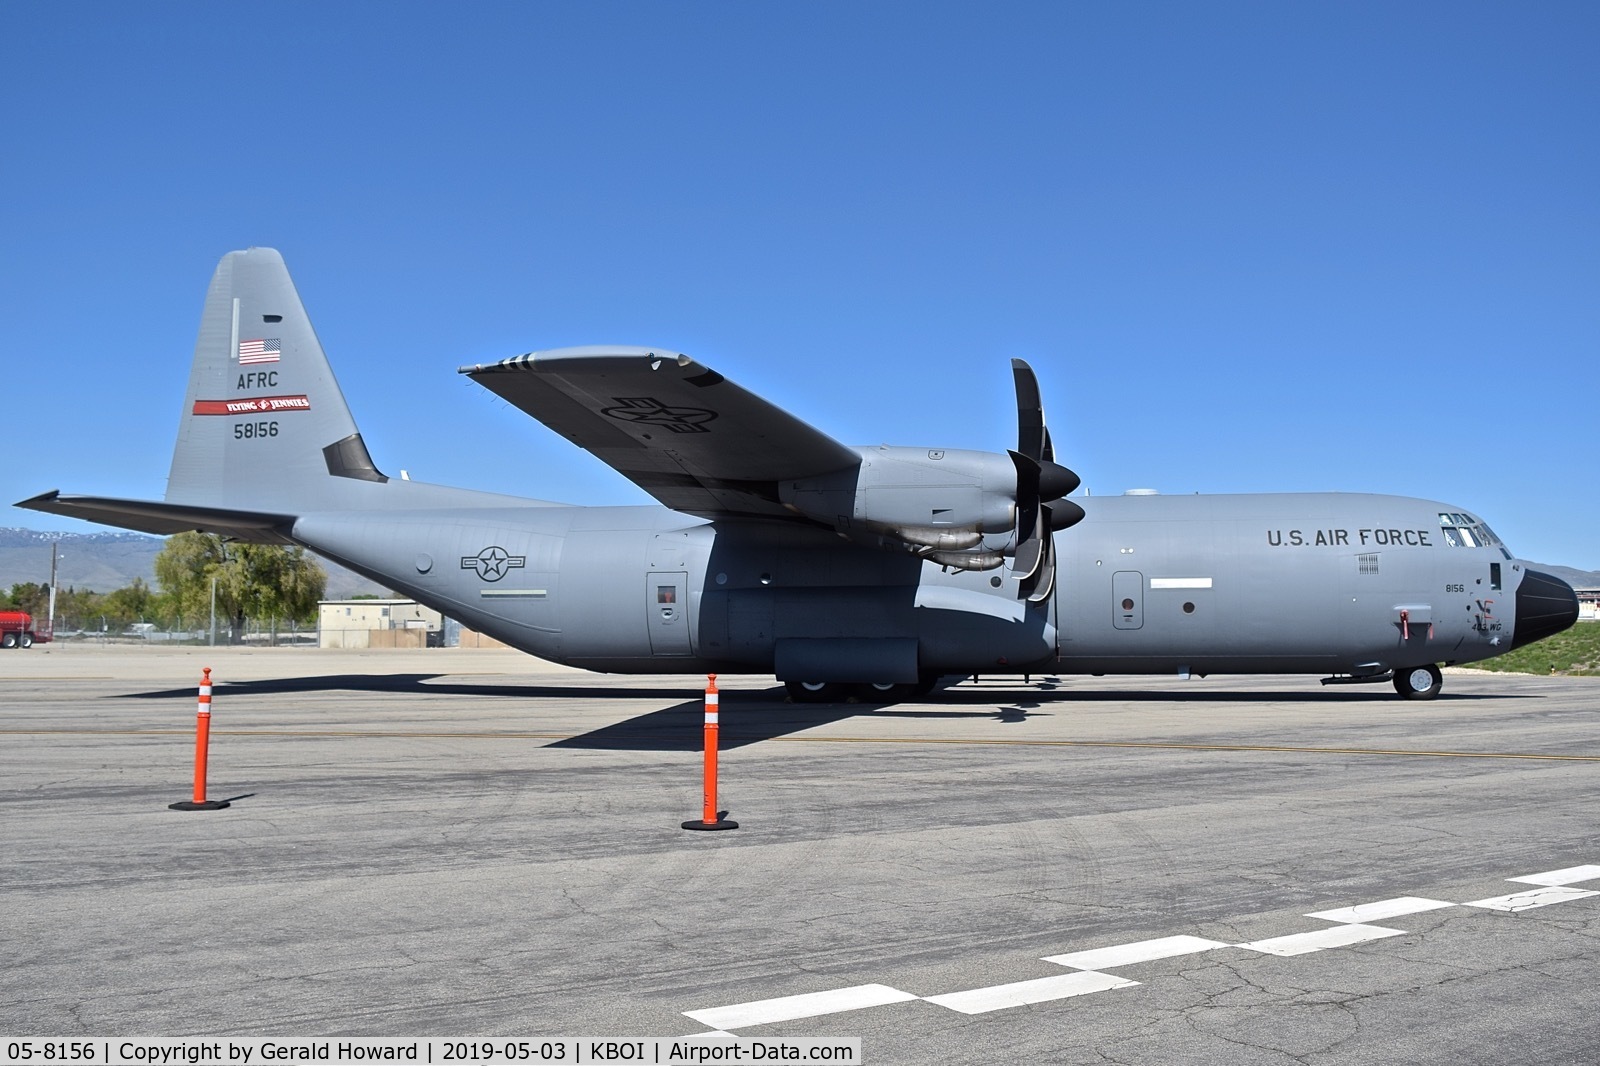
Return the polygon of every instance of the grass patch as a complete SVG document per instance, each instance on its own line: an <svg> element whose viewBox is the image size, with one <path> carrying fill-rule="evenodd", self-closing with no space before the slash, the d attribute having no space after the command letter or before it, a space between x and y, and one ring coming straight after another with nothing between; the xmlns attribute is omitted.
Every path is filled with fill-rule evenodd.
<svg viewBox="0 0 1600 1066"><path fill-rule="evenodd" d="M1474 669L1546 675L1600 676L1600 622L1579 622L1567 630L1497 657L1470 664Z"/></svg>

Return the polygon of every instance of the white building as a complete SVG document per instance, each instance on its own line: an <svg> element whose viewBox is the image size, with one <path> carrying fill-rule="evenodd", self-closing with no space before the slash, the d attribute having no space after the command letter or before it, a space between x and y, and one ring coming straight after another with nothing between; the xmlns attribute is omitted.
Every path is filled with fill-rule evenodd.
<svg viewBox="0 0 1600 1066"><path fill-rule="evenodd" d="M1575 590L1579 603L1579 621L1600 621L1600 588L1580 588Z"/></svg>
<svg viewBox="0 0 1600 1066"><path fill-rule="evenodd" d="M323 648L421 648L429 646L428 634L440 632L444 625L440 613L409 599L352 599L319 602L319 646Z"/></svg>

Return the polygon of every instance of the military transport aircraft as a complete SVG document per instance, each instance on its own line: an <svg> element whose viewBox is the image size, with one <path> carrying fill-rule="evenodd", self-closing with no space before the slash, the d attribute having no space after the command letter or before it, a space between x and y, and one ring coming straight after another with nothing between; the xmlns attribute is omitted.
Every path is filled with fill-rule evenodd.
<svg viewBox="0 0 1600 1066"><path fill-rule="evenodd" d="M1518 561L1476 513L1451 504L1372 494L1305 494L1070 497L1080 479L1056 460L1033 370L1013 359L1020 439L1010 452L842 444L686 355L660 348L586 347L534 352L460 371L621 472L664 506L580 507L393 479L373 464L279 253L258 247L224 256L209 287L164 501L44 493L19 505L159 535L198 529L245 541L301 545L532 655L600 672L774 674L797 700L904 699L951 675L1053 673L1205 675L1212 672L1325 674L1324 682L1390 681L1409 699L1437 695L1441 665L1481 660L1568 628L1579 612L1571 587Z"/></svg>

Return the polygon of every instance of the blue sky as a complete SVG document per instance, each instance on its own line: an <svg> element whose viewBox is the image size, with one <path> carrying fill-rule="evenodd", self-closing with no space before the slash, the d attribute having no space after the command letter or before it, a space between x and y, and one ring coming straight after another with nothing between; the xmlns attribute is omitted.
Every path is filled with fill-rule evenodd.
<svg viewBox="0 0 1600 1066"><path fill-rule="evenodd" d="M5 504L48 490L160 497L205 287L222 253L255 244L282 250L378 465L427 480L581 503L647 502L641 491L455 372L457 366L560 345L627 342L683 350L846 442L1003 449L1016 439L1008 359L1034 362L1059 454L1097 495L1146 486L1166 492L1375 491L1436 498L1481 513L1524 558L1600 569L1595 413L1600 376L1600 7L1587 3L485 4L8 4L0 12L5 151L0 154L0 398L15 459L0 466ZM7 506L0 524L85 531L93 527Z"/></svg>

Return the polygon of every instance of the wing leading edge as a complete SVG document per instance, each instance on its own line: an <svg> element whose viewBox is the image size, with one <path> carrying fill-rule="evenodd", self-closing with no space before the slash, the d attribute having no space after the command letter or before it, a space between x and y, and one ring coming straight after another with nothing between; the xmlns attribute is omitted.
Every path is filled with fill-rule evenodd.
<svg viewBox="0 0 1600 1066"><path fill-rule="evenodd" d="M459 371L599 458L670 509L706 517L734 515L795 518L778 498L778 482L822 475L854 467L862 461L859 453L682 354L640 347L580 347L529 353L491 364L462 367Z"/></svg>

